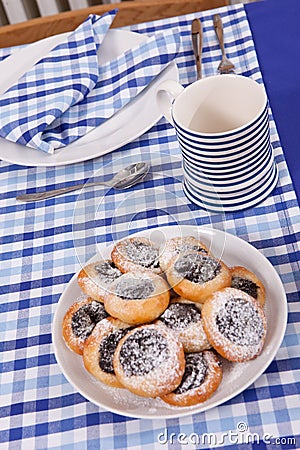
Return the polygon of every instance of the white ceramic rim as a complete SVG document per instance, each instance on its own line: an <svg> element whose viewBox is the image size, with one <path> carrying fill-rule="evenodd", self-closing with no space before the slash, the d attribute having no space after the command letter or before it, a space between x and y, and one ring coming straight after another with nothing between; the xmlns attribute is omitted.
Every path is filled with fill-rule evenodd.
<svg viewBox="0 0 300 450"><path fill-rule="evenodd" d="M192 141L195 146L200 142L201 147L205 148L209 148L215 151L220 148L231 149L232 145L242 143L246 140L249 141L252 136L256 134L258 129L263 129L268 126L269 128L269 115L267 108L265 112L257 123L250 128L246 130L248 132L241 132L238 134L233 135L229 137L227 135L224 139L221 137L217 139L213 136L209 139L208 137L204 139L199 136L195 136L192 132L187 129L179 129L175 122L175 128L177 132L182 138L183 140L187 140Z"/></svg>

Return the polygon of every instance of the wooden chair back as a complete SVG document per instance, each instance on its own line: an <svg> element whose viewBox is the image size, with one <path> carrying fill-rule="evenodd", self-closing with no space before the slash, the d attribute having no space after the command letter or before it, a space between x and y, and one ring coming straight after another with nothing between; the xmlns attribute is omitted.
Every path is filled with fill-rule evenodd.
<svg viewBox="0 0 300 450"><path fill-rule="evenodd" d="M111 27L120 27L175 16L181 15L214 8L227 5L229 0L148 0L142 1L138 0L136 1L126 1L116 4L103 4L82 9L64 12L55 15L32 19L25 22L0 27L0 48L7 47L34 42L43 38L73 30L88 17L89 14L96 14L100 15L117 7L119 11Z"/></svg>

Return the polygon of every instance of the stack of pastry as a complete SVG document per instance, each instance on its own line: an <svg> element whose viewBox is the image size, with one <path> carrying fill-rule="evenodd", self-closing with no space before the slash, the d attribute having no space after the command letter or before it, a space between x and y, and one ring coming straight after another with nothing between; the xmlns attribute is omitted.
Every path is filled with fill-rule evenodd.
<svg viewBox="0 0 300 450"><path fill-rule="evenodd" d="M204 244L193 236L171 238L159 249L147 238L134 237L125 239L115 244L109 260L97 261L84 267L78 275L78 283L86 298L74 303L66 313L63 322L63 336L70 349L82 356L85 368L100 381L110 386L127 389L137 395L153 398L159 397L167 403L178 406L188 406L203 402L212 396L222 381L222 358L235 362L249 361L261 354L266 334L266 320L263 308L265 300L265 289L258 277L244 267L229 267L221 260L215 257Z"/></svg>

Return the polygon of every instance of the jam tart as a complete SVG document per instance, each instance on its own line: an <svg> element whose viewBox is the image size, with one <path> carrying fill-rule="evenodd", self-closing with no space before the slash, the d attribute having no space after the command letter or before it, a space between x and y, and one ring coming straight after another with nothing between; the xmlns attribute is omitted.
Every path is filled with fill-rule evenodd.
<svg viewBox="0 0 300 450"><path fill-rule="evenodd" d="M185 358L183 348L181 343L175 339L173 333L166 328L152 324L147 324L133 329L122 338L118 345L114 355L113 364L116 376L121 384L133 393L143 397L153 398L164 395L172 391L178 387L182 379L185 368Z"/></svg>
<svg viewBox="0 0 300 450"><path fill-rule="evenodd" d="M110 315L126 323L134 325L147 323L152 321L159 317L169 304L170 296L169 288L165 280L159 276L149 271L147 272L138 272L134 273L130 272L124 274L116 280L112 288L112 292L105 297L104 304L106 309Z"/></svg>
<svg viewBox="0 0 300 450"><path fill-rule="evenodd" d="M103 303L97 302L90 297L73 303L67 311L64 317L62 325L62 331L64 339L69 348L76 353L81 355L83 351L83 346L85 341L92 332L97 323L108 317L108 314L104 307Z"/></svg>
<svg viewBox="0 0 300 450"><path fill-rule="evenodd" d="M251 360L257 357L261 352L265 341L267 326L264 311L258 301L243 291L233 288L226 288L222 290L214 293L204 304L202 310L203 325L207 336L212 346L218 353L229 361L238 362L242 362Z"/></svg>
<svg viewBox="0 0 300 450"><path fill-rule="evenodd" d="M89 264L82 268L78 275L77 280L80 287L83 292L88 296L98 301L102 302L104 301L104 297L110 290L113 283L116 279L122 275L122 273L114 264L111 260L101 260Z"/></svg>
<svg viewBox="0 0 300 450"><path fill-rule="evenodd" d="M173 257L181 253L188 251L192 251L203 252L207 254L209 253L209 249L199 240L193 236L184 236L182 237L175 237L168 240L162 245L160 246L159 251L159 263L162 270L166 271Z"/></svg>
<svg viewBox="0 0 300 450"><path fill-rule="evenodd" d="M204 331L203 327L200 304L196 303L180 298L171 301L168 307L159 318L155 322L156 324L168 327L173 332L175 336L182 344L185 352L198 352L210 348L211 346Z"/></svg>
<svg viewBox="0 0 300 450"><path fill-rule="evenodd" d="M158 258L158 250L149 239L142 237L135 237L131 238L127 238L116 243L111 252L111 259L121 272L125 273L130 271L143 270L149 270L157 274L162 273Z"/></svg>
<svg viewBox="0 0 300 450"><path fill-rule="evenodd" d="M220 260L211 255L206 254L202 252L196 252L186 252L179 254L172 259L169 265L166 273L167 279L173 290L186 299L196 302L202 303L214 292L223 288L231 285L231 273L229 268Z"/></svg>
<svg viewBox="0 0 300 450"><path fill-rule="evenodd" d="M185 357L186 361L185 370L181 383L173 392L162 396L162 400L172 405L181 407L190 406L204 402L212 396L219 386L222 380L222 368L221 361L213 351L207 350L201 352L186 354Z"/></svg>
<svg viewBox="0 0 300 450"><path fill-rule="evenodd" d="M92 374L98 380L112 387L122 388L123 387L116 377L113 366L113 359L116 348L119 342L132 328L128 325L116 319L110 317L97 324L91 334L84 342L83 355L83 363L88 372Z"/></svg>
<svg viewBox="0 0 300 450"><path fill-rule="evenodd" d="M263 284L259 278L255 274L249 270L243 267L239 266L235 266L230 268L232 277L231 287L242 290L243 291L250 295L254 298L264 307L266 297L265 288Z"/></svg>

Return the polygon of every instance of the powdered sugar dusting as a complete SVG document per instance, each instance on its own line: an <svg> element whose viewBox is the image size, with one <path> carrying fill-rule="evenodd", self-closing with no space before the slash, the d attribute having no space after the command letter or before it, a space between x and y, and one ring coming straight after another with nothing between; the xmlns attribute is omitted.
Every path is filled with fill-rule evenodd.
<svg viewBox="0 0 300 450"><path fill-rule="evenodd" d="M111 283L115 280L122 275L122 272L115 266L113 262L109 261L102 261L95 263L94 267L96 271L100 281L103 283Z"/></svg>
<svg viewBox="0 0 300 450"><path fill-rule="evenodd" d="M174 265L175 270L182 276L190 281L202 284L211 280L215 278L221 271L221 266L219 262L215 259L207 255L200 252L191 252L184 254L178 258Z"/></svg>
<svg viewBox="0 0 300 450"><path fill-rule="evenodd" d="M175 302L170 304L163 314L159 318L165 325L172 329L178 330L187 328L191 323L196 323L201 320L201 313L199 309L195 305L186 303L181 303Z"/></svg>
<svg viewBox="0 0 300 450"><path fill-rule="evenodd" d="M127 376L138 376L147 374L166 361L169 357L168 343L158 330L145 328L141 328L129 337L123 344L120 353L120 362L124 371Z"/></svg>
<svg viewBox="0 0 300 450"><path fill-rule="evenodd" d="M219 330L226 338L233 342L243 346L248 345L257 345L264 333L264 329L262 320L258 313L256 308L250 303L240 298L229 298L216 316L216 323Z"/></svg>
<svg viewBox="0 0 300 450"><path fill-rule="evenodd" d="M243 360L250 359L258 354L262 348L266 332L266 323L265 316L262 309L254 299L244 292L233 288L226 288L215 293L212 300L208 303L211 309L210 319L207 322L214 340L213 346L216 345L221 347L228 354L229 360L231 356Z"/></svg>
<svg viewBox="0 0 300 450"><path fill-rule="evenodd" d="M194 409L198 409L198 405L181 407L183 406L176 406L169 404L158 398L147 398L135 394L126 389L114 388L102 383L94 377L87 373L90 383L94 384L96 390L100 390L103 395L108 395L111 401L116 407L121 408L129 412L142 411L147 411L154 414L166 409L176 411L187 410L193 412ZM225 384L225 392L234 392L235 386L234 381L239 379L247 370L251 362L239 363L233 363L226 360L219 356L223 370L223 377L221 390Z"/></svg>
<svg viewBox="0 0 300 450"><path fill-rule="evenodd" d="M154 294L155 288L154 284L151 279L143 277L137 277L133 275L126 274L122 277L116 282L114 287L114 291L116 295L125 299L144 299L149 297Z"/></svg>
<svg viewBox="0 0 300 450"><path fill-rule="evenodd" d="M151 324L141 326L132 331L124 340L121 347L119 347L118 362L121 366L125 377L121 380L128 389L142 396L149 397L156 397L164 394L174 389L180 384L184 371L184 355L182 346L171 331L157 325ZM128 342L128 347L125 342Z"/></svg>
<svg viewBox="0 0 300 450"><path fill-rule="evenodd" d="M150 242L148 243L138 240L132 239L126 241L125 246L125 257L133 262L146 268L155 268L159 266L158 259L158 251Z"/></svg>
<svg viewBox="0 0 300 450"><path fill-rule="evenodd" d="M207 253L207 250L205 249L200 245L189 243L182 243L181 245L177 246L175 250L176 254L183 253L181 252L193 251Z"/></svg>
<svg viewBox="0 0 300 450"><path fill-rule="evenodd" d="M81 271L78 277L78 282L82 290L89 296L97 300L102 301L104 296L109 292L114 281L120 277L122 273L115 265L112 261L108 260L100 260L90 264L84 267Z"/></svg>
<svg viewBox="0 0 300 450"><path fill-rule="evenodd" d="M168 265L173 257L178 254L185 252L192 251L208 253L208 252L204 245L199 240L192 236L186 236L182 237L176 237L169 240L165 242L165 244L160 247L159 252L159 259L162 269L166 270Z"/></svg>

